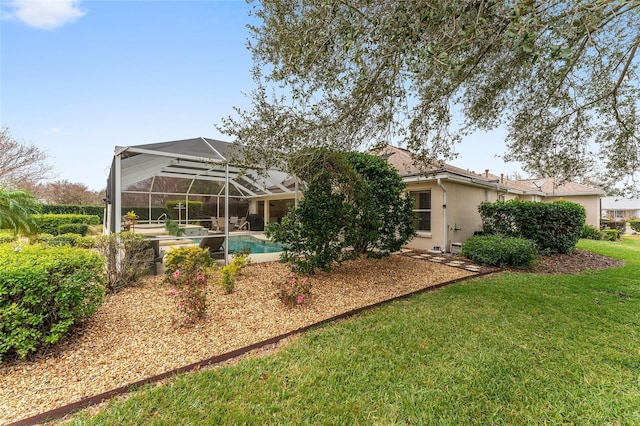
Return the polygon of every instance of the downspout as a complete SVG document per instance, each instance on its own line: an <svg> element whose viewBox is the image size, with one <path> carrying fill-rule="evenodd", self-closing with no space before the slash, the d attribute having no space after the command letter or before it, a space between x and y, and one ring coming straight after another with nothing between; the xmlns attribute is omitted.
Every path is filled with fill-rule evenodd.
<svg viewBox="0 0 640 426"><path fill-rule="evenodd" d="M448 232L447 209L447 191L445 186L441 182L441 178L437 177L437 185L442 189L443 193L443 251L446 252L448 240Z"/></svg>

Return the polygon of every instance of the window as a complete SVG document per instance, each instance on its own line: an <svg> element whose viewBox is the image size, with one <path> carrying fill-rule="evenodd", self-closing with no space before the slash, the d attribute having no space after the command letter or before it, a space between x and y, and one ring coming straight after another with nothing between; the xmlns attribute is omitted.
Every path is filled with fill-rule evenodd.
<svg viewBox="0 0 640 426"><path fill-rule="evenodd" d="M413 211L415 216L414 221L414 225L417 231L424 231L431 232L431 191L415 191L409 193L414 202L414 206Z"/></svg>

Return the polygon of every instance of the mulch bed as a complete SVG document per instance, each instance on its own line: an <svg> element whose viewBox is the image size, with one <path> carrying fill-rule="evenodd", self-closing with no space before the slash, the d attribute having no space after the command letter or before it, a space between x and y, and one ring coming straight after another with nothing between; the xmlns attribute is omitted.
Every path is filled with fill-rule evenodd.
<svg viewBox="0 0 640 426"><path fill-rule="evenodd" d="M170 287L162 282L161 277L148 277L139 284L107 297L102 307L69 339L48 352L38 354L33 360L11 362L0 365L0 424L19 420L168 371L268 339L352 310L474 274L461 269L404 256L393 256L382 260L363 259L347 262L330 274L320 273L312 278L312 295L303 305L293 308L285 307L275 294L277 281L286 280L289 272L286 265L275 262L249 265L237 279L234 293L226 296L220 287L211 285L206 319L191 326L181 326L174 298L168 294Z"/></svg>

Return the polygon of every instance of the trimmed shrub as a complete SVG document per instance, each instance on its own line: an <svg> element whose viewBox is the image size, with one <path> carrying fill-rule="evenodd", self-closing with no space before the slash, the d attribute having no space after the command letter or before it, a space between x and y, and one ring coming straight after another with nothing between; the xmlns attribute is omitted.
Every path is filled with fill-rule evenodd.
<svg viewBox="0 0 640 426"><path fill-rule="evenodd" d="M640 220L633 220L629 222L631 229L636 232L640 232Z"/></svg>
<svg viewBox="0 0 640 426"><path fill-rule="evenodd" d="M1 245L0 250L0 329L0 361L4 358L18 358L22 359L44 347L54 344L66 337L72 327L95 312L102 302L104 293L103 276L104 266L101 258L97 253L70 247L44 247L40 245L25 246L16 252L10 245Z"/></svg>
<svg viewBox="0 0 640 426"><path fill-rule="evenodd" d="M493 266L503 267L530 268L533 264L538 253L536 245L533 241L527 239L514 237L508 237L498 234L489 235L475 236L471 237L463 244L462 255L471 259L475 262Z"/></svg>
<svg viewBox="0 0 640 426"><path fill-rule="evenodd" d="M66 234L70 233L85 236L87 232L89 224L83 223L71 223L69 224L65 224L59 225L58 230L58 234Z"/></svg>
<svg viewBox="0 0 640 426"><path fill-rule="evenodd" d="M12 242L17 240L17 236L18 235L1 233L0 236L0 244L3 244Z"/></svg>
<svg viewBox="0 0 640 426"><path fill-rule="evenodd" d="M499 233L506 236L530 239L536 243L540 251L547 254L560 253L569 253L573 251L581 235L586 215L584 207L576 203L564 201L558 201L551 203L544 203L529 201L514 200L506 202L483 202L478 208L483 221L483 230L488 233Z"/></svg>
<svg viewBox="0 0 640 426"><path fill-rule="evenodd" d="M55 235L59 234L58 230L61 225L72 224L100 225L100 217L93 215L63 214L44 214L33 216L40 231L40 232Z"/></svg>
<svg viewBox="0 0 640 426"><path fill-rule="evenodd" d="M179 270L184 273L192 273L204 268L211 266L213 262L208 250L193 246L194 247L182 247L171 250L166 255L165 263L166 267L165 271L165 275L169 276L177 270Z"/></svg>
<svg viewBox="0 0 640 426"><path fill-rule="evenodd" d="M596 240L600 240L604 238L601 231L597 228L591 225L585 224L582 229L581 238L586 239Z"/></svg>
<svg viewBox="0 0 640 426"><path fill-rule="evenodd" d="M104 206L96 206L74 205L46 204L43 204L41 210L43 214L69 214L90 215L94 215L100 217L100 223L103 223L104 210Z"/></svg>
<svg viewBox="0 0 640 426"><path fill-rule="evenodd" d="M66 234L63 234L55 236L48 240L47 244L50 246L61 246L66 245L71 246L75 246L78 239L81 235L70 233Z"/></svg>
<svg viewBox="0 0 640 426"><path fill-rule="evenodd" d="M618 230L614 229L603 229L602 232L604 236L604 239L610 241L616 241L620 238Z"/></svg>

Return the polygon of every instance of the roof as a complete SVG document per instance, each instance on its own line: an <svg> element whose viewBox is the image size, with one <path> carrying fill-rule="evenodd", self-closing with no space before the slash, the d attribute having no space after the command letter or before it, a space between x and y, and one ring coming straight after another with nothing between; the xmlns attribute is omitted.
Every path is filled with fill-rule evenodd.
<svg viewBox="0 0 640 426"><path fill-rule="evenodd" d="M422 176L425 180L440 174L453 175L468 179L476 184L494 187L498 184L503 188L514 190L523 194L549 196L553 196L606 195L603 190L574 182L570 182L554 185L555 179L551 178L515 180L506 179L503 174L499 176L489 173L488 169L483 173L477 173L442 162L429 162L422 168L418 167L411 152L402 148L388 145L384 148L371 152L384 158L399 171L400 175L405 178L416 176Z"/></svg>

